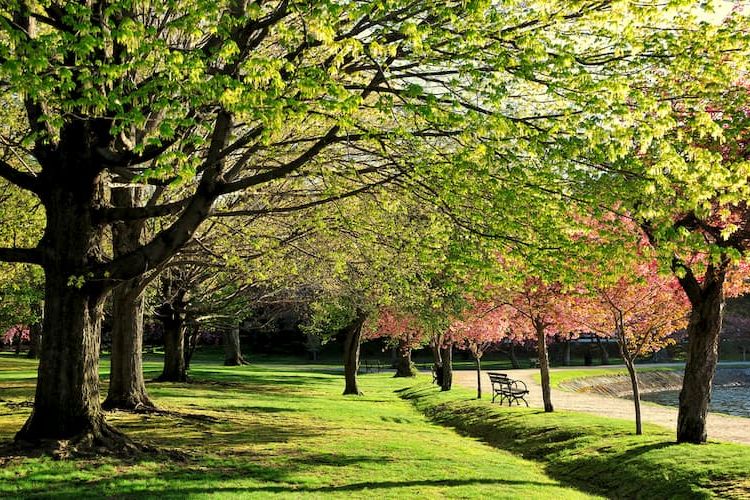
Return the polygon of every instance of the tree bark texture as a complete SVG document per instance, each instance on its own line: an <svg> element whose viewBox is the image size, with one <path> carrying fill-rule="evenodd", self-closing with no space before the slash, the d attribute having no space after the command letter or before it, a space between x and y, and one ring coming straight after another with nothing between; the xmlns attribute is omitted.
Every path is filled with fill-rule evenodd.
<svg viewBox="0 0 750 500"><path fill-rule="evenodd" d="M549 371L549 362L544 323L534 320L537 337L537 344L538 358L541 378L542 392L545 412L551 412L554 410L551 397L551 387Z"/></svg>
<svg viewBox="0 0 750 500"><path fill-rule="evenodd" d="M164 361L163 372L158 378L159 381L181 382L187 382L187 373L184 354L185 328L181 315L175 312L169 316L161 316L164 333Z"/></svg>
<svg viewBox="0 0 750 500"><path fill-rule="evenodd" d="M45 250L42 264L45 274L45 293L43 323L44 340L42 344L33 412L16 436L16 440L36 442L43 440L70 440L81 445L109 442L111 438L119 434L106 424L100 404L98 366L100 350L101 321L107 289L86 279L86 267L102 260L102 243L104 236L104 227L93 222L91 208L104 200L105 183L101 176L88 176L85 166L78 165L77 174L73 176L62 167L56 175L46 172L48 189L42 197L47 216L47 224L41 245Z"/></svg>
<svg viewBox="0 0 750 500"><path fill-rule="evenodd" d="M235 327L224 331L222 335L225 355L224 364L226 366L239 366L248 364L242 355L241 350L239 332L239 328Z"/></svg>
<svg viewBox="0 0 750 500"><path fill-rule="evenodd" d="M112 293L112 337L110 383L107 397L102 406L106 409L118 409L131 410L154 407L148 396L144 380L142 359L143 343L143 320L144 300L141 279L131 279L117 286ZM136 249L141 242L143 225L142 221L129 221L131 222L114 224L112 228L113 249L115 257L123 255ZM141 205L142 188L114 188L112 195L113 202L118 206L135 207Z"/></svg>
<svg viewBox="0 0 750 500"><path fill-rule="evenodd" d="M452 358L453 346L451 342L447 345L440 348L441 363L442 371L442 378L440 382L441 391L447 391L451 390L453 377L452 364Z"/></svg>
<svg viewBox="0 0 750 500"><path fill-rule="evenodd" d="M366 319L366 314L359 310L355 319L345 332L344 353L344 362L345 384L344 395L363 395L358 387L357 378L357 374L359 367L359 359L362 330L363 325Z"/></svg>
<svg viewBox="0 0 750 500"><path fill-rule="evenodd" d="M724 303L724 283L725 273L719 272L707 277L698 296L694 295L691 298L692 307L687 331L688 345L684 379L679 399L677 442L702 443L707 440L706 419L711 398L712 383L718 359L718 346L722 324Z"/></svg>

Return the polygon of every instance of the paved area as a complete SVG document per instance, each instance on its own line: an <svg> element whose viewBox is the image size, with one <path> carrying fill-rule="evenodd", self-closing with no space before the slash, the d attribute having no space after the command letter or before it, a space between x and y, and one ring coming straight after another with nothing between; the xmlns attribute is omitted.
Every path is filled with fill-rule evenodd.
<svg viewBox="0 0 750 500"><path fill-rule="evenodd" d="M634 411L632 402L625 399L594 394L570 392L552 388L552 401L555 409L561 409L584 412L610 417L634 420ZM710 440L736 442L750 445L750 419L709 413L708 424L708 435ZM642 403L642 420L672 430L676 429L677 409L650 403ZM503 370L512 378L522 380L528 385L530 392L528 400L530 407L543 407L540 386L532 376L537 373L539 369L520 369L518 370ZM454 371L454 382L463 386L476 389L476 371ZM489 393L490 383L487 373L483 372L482 388L485 394ZM596 368L591 368L593 377L596 373Z"/></svg>

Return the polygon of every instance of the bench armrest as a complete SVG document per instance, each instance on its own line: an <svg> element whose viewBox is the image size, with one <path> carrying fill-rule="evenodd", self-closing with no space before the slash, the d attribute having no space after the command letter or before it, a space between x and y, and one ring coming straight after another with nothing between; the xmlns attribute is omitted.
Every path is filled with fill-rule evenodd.
<svg viewBox="0 0 750 500"><path fill-rule="evenodd" d="M524 381L518 380L513 380L512 385L513 383L513 387L518 389L522 388L524 391L528 392L528 390L527 386Z"/></svg>

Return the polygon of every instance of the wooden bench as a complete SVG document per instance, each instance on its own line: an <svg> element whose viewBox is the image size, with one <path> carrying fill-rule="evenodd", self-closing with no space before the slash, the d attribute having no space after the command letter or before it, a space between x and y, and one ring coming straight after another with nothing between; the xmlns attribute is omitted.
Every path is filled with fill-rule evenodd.
<svg viewBox="0 0 750 500"><path fill-rule="evenodd" d="M529 393L527 386L523 381L510 379L507 374L494 372L489 372L493 392L492 403L499 397L500 404L507 400L510 407L514 401L520 406L520 401L523 401L528 408L529 404L524 397Z"/></svg>

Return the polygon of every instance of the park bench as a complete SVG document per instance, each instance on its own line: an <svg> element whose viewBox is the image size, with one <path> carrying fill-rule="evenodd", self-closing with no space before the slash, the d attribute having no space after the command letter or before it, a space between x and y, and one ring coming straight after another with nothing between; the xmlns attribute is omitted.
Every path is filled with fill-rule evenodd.
<svg viewBox="0 0 750 500"><path fill-rule="evenodd" d="M370 373L375 372L380 373L387 366L379 360L381 359L377 359L373 361L365 359L359 367L363 369L364 373Z"/></svg>
<svg viewBox="0 0 750 500"><path fill-rule="evenodd" d="M519 405L521 400L529 407L525 397L529 392L527 386L523 381L510 379L507 374L494 372L488 372L492 386L493 393L492 402L494 402L498 397L501 405L506 399L510 407L514 401Z"/></svg>

